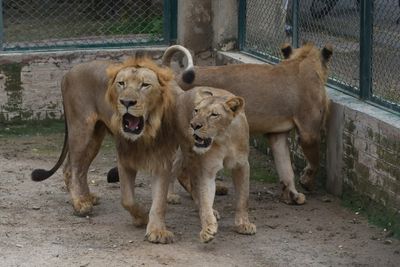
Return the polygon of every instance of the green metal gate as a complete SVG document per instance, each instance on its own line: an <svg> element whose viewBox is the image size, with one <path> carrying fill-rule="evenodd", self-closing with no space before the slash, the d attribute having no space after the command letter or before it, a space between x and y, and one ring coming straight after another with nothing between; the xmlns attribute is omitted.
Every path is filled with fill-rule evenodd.
<svg viewBox="0 0 400 267"><path fill-rule="evenodd" d="M177 0L0 0L0 51L9 51L40 50L103 47L117 47L158 44L168 44L176 38L176 28Z"/></svg>

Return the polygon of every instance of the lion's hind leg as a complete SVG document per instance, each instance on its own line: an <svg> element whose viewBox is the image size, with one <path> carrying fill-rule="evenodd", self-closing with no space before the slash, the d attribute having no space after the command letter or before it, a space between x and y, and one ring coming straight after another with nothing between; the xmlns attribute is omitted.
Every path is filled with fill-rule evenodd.
<svg viewBox="0 0 400 267"><path fill-rule="evenodd" d="M181 201L180 197L175 191L175 179L171 180L173 181L170 181L168 192L167 198L167 202L170 204L176 205L181 203Z"/></svg>
<svg viewBox="0 0 400 267"><path fill-rule="evenodd" d="M282 191L281 200L288 204L304 204L306 200L304 194L298 192L295 187L294 177L294 173L291 165L290 154L288 143L288 133L276 133L272 134L267 134L268 139L273 155L275 164L280 180L282 187Z"/></svg>
<svg viewBox="0 0 400 267"><path fill-rule="evenodd" d="M64 168L64 179L68 190L71 196L75 214L79 216L85 216L91 213L93 206L94 205L98 204L98 198L90 192L87 180L87 175L90 164L98 153L102 142L106 133L106 128L104 124L99 122L90 128L90 125L72 125L67 128L71 129L69 136L69 153L67 162Z"/></svg>
<svg viewBox="0 0 400 267"><path fill-rule="evenodd" d="M302 124L296 123L298 131L299 137L299 142L302 149L305 157L307 161L307 165L303 171L303 173L300 179L300 183L305 190L312 191L315 189L315 178L319 166L320 138L321 138L320 133L322 118L319 118L314 121L310 121L306 123Z"/></svg>
<svg viewBox="0 0 400 267"><path fill-rule="evenodd" d="M232 170L232 177L234 186L236 193L236 202L235 225L235 231L242 234L252 235L256 233L256 228L255 224L251 223L248 217L248 211L249 189L249 176L250 170L248 162L240 165Z"/></svg>

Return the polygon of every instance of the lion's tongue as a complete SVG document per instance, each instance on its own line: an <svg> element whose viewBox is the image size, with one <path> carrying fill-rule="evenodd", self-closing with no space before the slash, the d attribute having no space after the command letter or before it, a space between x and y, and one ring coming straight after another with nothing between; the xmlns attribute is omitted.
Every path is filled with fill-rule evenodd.
<svg viewBox="0 0 400 267"><path fill-rule="evenodd" d="M140 122L140 119L138 117L130 116L129 117L125 119L125 123L123 123L127 126L126 127L133 131L134 130L137 128Z"/></svg>

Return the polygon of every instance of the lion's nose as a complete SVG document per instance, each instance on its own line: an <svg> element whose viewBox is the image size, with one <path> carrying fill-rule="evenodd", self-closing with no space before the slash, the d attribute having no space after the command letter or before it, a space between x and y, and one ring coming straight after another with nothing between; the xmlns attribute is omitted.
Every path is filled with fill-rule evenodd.
<svg viewBox="0 0 400 267"><path fill-rule="evenodd" d="M192 123L190 124L192 128L192 129L197 130L201 128L202 126L202 124L196 123Z"/></svg>
<svg viewBox="0 0 400 267"><path fill-rule="evenodd" d="M137 101L129 100L122 100L121 98L120 103L127 108L131 107L132 106L136 105Z"/></svg>

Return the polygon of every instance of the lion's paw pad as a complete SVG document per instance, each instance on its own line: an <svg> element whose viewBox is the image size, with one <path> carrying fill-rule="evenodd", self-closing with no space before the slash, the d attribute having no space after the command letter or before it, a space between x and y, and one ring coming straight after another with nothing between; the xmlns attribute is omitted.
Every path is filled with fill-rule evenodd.
<svg viewBox="0 0 400 267"><path fill-rule="evenodd" d="M155 230L151 231L146 234L146 238L149 242L156 243L166 244L174 242L173 241L174 235L171 231L165 230Z"/></svg>
<svg viewBox="0 0 400 267"><path fill-rule="evenodd" d="M256 232L256 225L252 223L244 223L246 224L241 224L236 226L235 229L237 233L241 234L250 235L254 235Z"/></svg>

